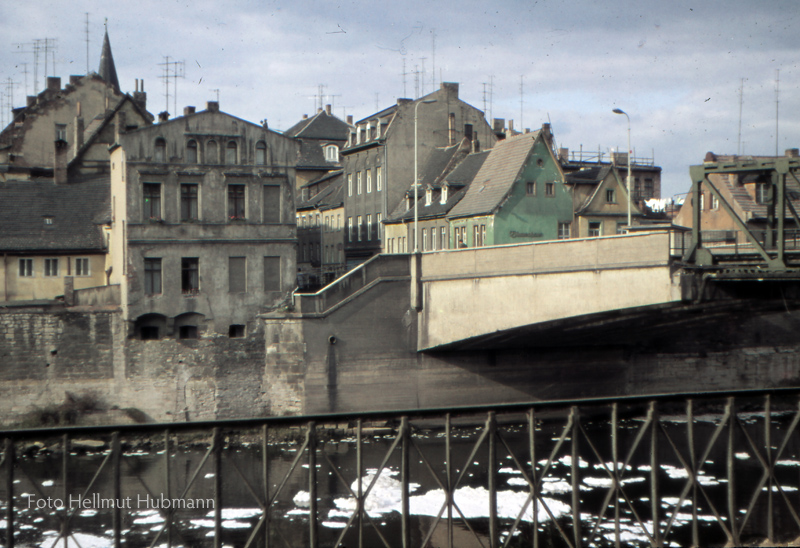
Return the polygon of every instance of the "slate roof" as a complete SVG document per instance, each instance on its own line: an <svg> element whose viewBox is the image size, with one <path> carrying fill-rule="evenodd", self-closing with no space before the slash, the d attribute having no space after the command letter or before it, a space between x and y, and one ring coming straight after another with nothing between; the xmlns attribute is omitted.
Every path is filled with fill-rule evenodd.
<svg viewBox="0 0 800 548"><path fill-rule="evenodd" d="M570 173L565 176L565 184L592 184L596 185L593 192L587 195L584 201L576 206L576 213L582 213L592 202L602 186L601 184L611 172L613 166L609 165L595 166ZM625 192L623 187L622 192Z"/></svg>
<svg viewBox="0 0 800 548"><path fill-rule="evenodd" d="M296 210L309 209L315 209L324 210L339 207L344 203L344 182L343 171L339 170L325 175L319 179L302 186L305 187L312 186L330 180L332 180L327 186L308 200L298 202Z"/></svg>
<svg viewBox="0 0 800 548"><path fill-rule="evenodd" d="M346 141L351 127L345 122L332 115L328 115L326 111L321 111L312 117L302 120L284 132L285 135L298 138L309 139L339 141Z"/></svg>
<svg viewBox="0 0 800 548"><path fill-rule="evenodd" d="M490 150L478 153L473 153L465 156L455 166L451 166L448 173L440 174L435 184L439 189L446 184L450 187L448 191L448 199L445 204L441 204L441 191L434 193L431 205L425 205L425 191L419 195L419 209L418 216L422 219L432 218L446 215L466 194L467 188L489 155ZM386 222L394 222L413 219L414 215L413 209L406 210L406 201L402 200L388 218ZM458 158L458 155L452 155L451 158Z"/></svg>
<svg viewBox="0 0 800 548"><path fill-rule="evenodd" d="M62 252L67 251L104 252L106 248L100 224L110 222L110 180L107 176L70 184L56 185L52 182L16 181L0 182L0 252ZM53 218L53 225L45 225L44 219L47 215Z"/></svg>
<svg viewBox="0 0 800 548"><path fill-rule="evenodd" d="M491 151L472 182L465 196L450 212L449 217L458 217L479 215L492 213L503 201L512 187L529 156L540 131L515 136L498 142Z"/></svg>
<svg viewBox="0 0 800 548"><path fill-rule="evenodd" d="M111 49L108 34L106 29L103 43L100 62L98 70L98 74L118 92L120 91L119 82Z"/></svg>

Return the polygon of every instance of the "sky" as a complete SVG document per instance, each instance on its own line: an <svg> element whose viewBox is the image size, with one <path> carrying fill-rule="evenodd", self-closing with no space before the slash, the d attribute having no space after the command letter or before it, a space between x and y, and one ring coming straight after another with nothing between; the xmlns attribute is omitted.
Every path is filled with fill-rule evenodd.
<svg viewBox="0 0 800 548"><path fill-rule="evenodd" d="M88 71L97 71L106 21L122 91L134 92L136 79L143 79L150 112L182 113L185 105L205 108L206 101L219 99L221 110L255 123L267 120L270 128L284 131L320 105L332 103L334 115L359 120L404 98L432 92L443 81L460 83L460 97L492 117L515 121L513 127L537 129L550 122L559 148L607 152L627 149L627 119L611 111L619 107L630 116L632 146L636 157L652 157L662 168L662 197L689 191L688 166L701 163L707 151L723 154L773 155L800 146L800 34L796 30L800 4L795 0L657 0L584 1L534 0L366 2L342 1L148 0L103 2L88 0L30 0L26 2L0 0L0 87L4 124L10 121L9 105L24 106L25 96L34 93L34 57L31 43L51 39L56 48L48 54L47 75L63 78L87 72L87 16L88 12ZM169 80L169 105L165 93L165 61L183 62L167 66L183 77ZM44 88L44 55L39 55L37 92Z"/></svg>

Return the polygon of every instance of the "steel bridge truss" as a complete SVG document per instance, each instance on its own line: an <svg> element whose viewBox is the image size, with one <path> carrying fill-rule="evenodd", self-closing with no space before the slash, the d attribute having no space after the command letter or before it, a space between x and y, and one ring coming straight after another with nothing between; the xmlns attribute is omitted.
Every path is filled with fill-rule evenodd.
<svg viewBox="0 0 800 548"><path fill-rule="evenodd" d="M24 528L17 523L26 505L21 490L32 491L43 501L47 495L31 472L33 457L28 453L32 441L47 440L62 468L54 488L62 499L88 497L101 483L111 490L105 496L124 499L121 475L135 476L148 496L186 499L201 478L213 477L213 525L202 545L218 547L231 542L225 524L225 490L242 485L256 507L236 546L366 546L405 547L596 546L735 545L795 541L800 535L800 518L797 513L800 484L800 390L787 390L569 401L454 409L177 424L4 431L0 492L5 520L4 547L11 548ZM150 546L198 546L187 530L188 518L177 508L159 509L161 524L146 534ZM159 445L156 458L163 459L162 482L156 486L142 477L126 441L144 437ZM384 471L399 473L400 500L389 516L374 514L368 506ZM43 546L75 546L82 521L77 509L63 506L47 518L60 520L58 534ZM180 489L176 488L176 454L188 440L195 442L204 435L205 452ZM110 508L112 525L107 540L110 546L130 545L131 516L121 507ZM308 488L308 511L298 529L287 530L286 507L300 485ZM275 443L273 432L290 428L301 434L277 475L270 461L284 443ZM105 441L102 460L92 472L74 448L85 437ZM420 482L443 494L435 509L421 518L412 495ZM260 459L260 467L237 465L238 447L230 440L243 434L256 441L251 448ZM334 506L333 491L353 509L337 529L321 528ZM381 450L365 454L377 437L365 425L388 420ZM355 462L340 463L333 443L346 443L355 451ZM352 439L332 441L330 431L346 422L353 426ZM477 516L474 509L476 493L486 493Z"/></svg>
<svg viewBox="0 0 800 548"><path fill-rule="evenodd" d="M715 258L709 250L704 248L701 228L702 210L700 206L703 187L707 187L747 241L746 247L759 258L761 262L749 260L738 269L735 264L719 277L728 277L742 279L763 277L764 273L796 279L800 273L800 263L791 261L787 248L787 242L795 242L797 231L790 232L787 226L787 214L797 229L800 229L800 219L791 199L794 193L787 190L787 176L800 186L797 173L800 168L800 158L785 157L767 159L739 159L731 161L710 162L690 167L692 183L693 216L690 244L682 257L685 262L703 267L711 267L715 262ZM765 185L764 202L767 211L764 228L756 228L740 217L720 190L709 178L709 174L753 174L758 176L758 184ZM734 262L741 261L738 251L733 258ZM753 267L758 267L758 272L754 272Z"/></svg>

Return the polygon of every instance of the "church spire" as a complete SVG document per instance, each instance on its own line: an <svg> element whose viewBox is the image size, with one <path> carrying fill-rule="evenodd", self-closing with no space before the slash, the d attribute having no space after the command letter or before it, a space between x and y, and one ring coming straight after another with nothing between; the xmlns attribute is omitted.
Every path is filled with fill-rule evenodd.
<svg viewBox="0 0 800 548"><path fill-rule="evenodd" d="M101 78L114 87L117 92L121 91L112 54L107 29L107 19L104 39L98 72Z"/></svg>

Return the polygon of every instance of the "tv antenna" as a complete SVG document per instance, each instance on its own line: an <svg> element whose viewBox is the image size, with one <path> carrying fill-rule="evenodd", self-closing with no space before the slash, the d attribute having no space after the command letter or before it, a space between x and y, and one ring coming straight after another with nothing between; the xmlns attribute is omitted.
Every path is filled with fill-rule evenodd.
<svg viewBox="0 0 800 548"><path fill-rule="evenodd" d="M171 60L170 56L164 56L165 61L158 65L163 67L163 74L159 77L164 80L165 86L165 90L166 106L165 110L169 111L170 94L169 83L171 77L173 80L173 92L172 94L174 106L174 115L177 115L177 78L185 78L185 62Z"/></svg>

